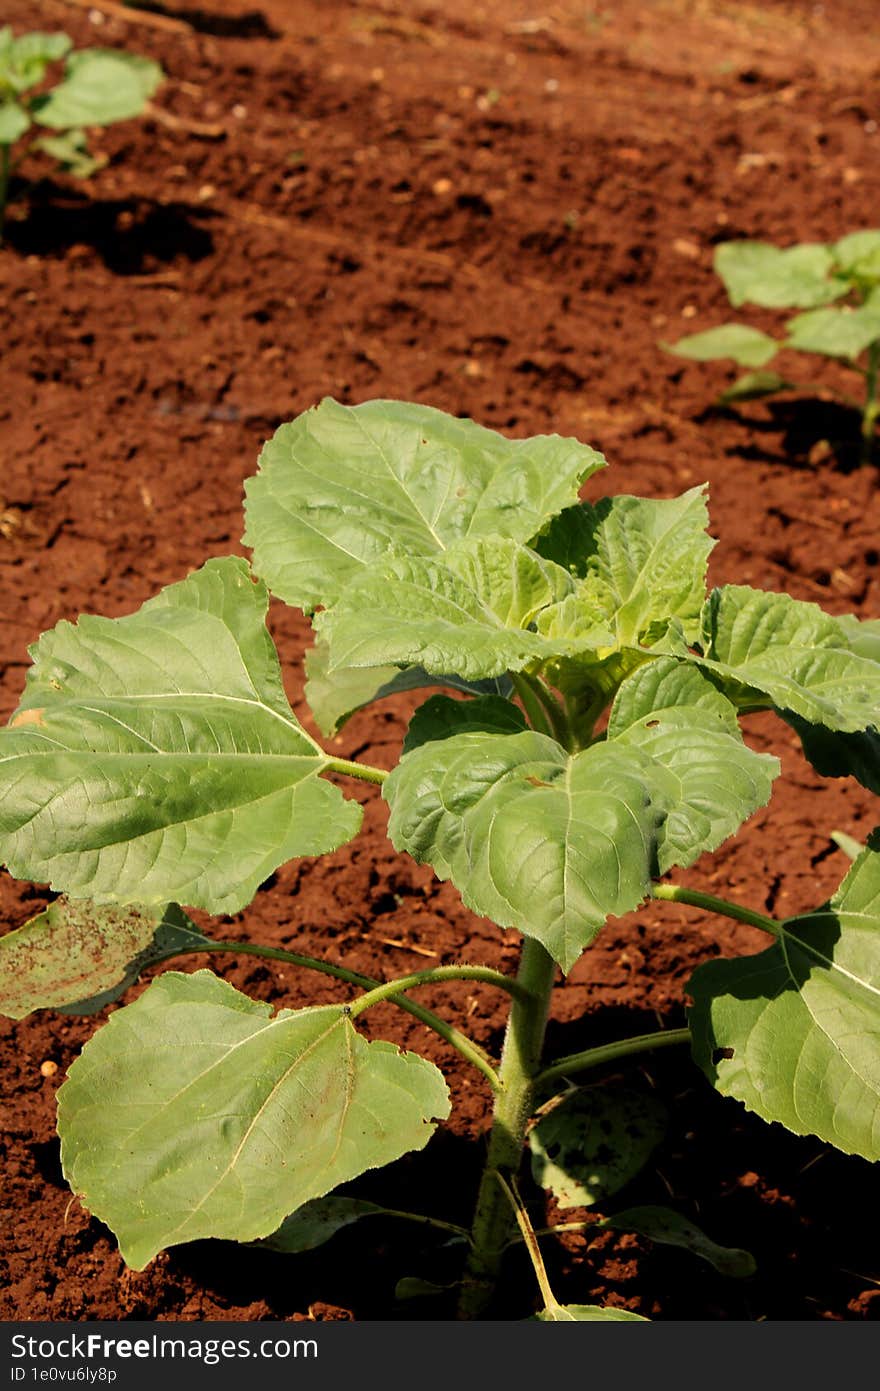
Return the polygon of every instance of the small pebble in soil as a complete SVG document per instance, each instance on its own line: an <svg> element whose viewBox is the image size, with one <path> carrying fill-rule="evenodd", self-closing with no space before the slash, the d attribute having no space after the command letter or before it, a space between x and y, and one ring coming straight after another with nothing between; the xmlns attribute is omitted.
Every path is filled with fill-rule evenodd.
<svg viewBox="0 0 880 1391"><path fill-rule="evenodd" d="M41 1075L45 1078L50 1078L57 1074L58 1070L58 1064L50 1059L46 1059L41 1063L40 1068Z"/></svg>

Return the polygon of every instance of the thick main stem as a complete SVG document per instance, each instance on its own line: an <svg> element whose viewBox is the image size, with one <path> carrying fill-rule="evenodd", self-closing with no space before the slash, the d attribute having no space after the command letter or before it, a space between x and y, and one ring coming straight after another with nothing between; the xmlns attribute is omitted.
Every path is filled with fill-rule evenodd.
<svg viewBox="0 0 880 1391"><path fill-rule="evenodd" d="M527 996L514 999L509 1017L499 1072L500 1089L497 1093L487 1155L471 1231L472 1248L464 1276L458 1317L473 1320L483 1313L494 1290L503 1253L515 1227L515 1218L497 1174L508 1181L516 1176L521 1163L527 1125L534 1108L534 1086L539 1070L556 964L541 944L533 939L525 939L517 980Z"/></svg>

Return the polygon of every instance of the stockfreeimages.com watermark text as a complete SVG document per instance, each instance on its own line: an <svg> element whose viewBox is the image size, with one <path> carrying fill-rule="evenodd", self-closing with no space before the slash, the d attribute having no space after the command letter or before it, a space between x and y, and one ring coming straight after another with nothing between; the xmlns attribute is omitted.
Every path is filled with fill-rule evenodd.
<svg viewBox="0 0 880 1391"><path fill-rule="evenodd" d="M318 1358L318 1344L315 1339L259 1338L201 1338L171 1337L155 1333L145 1337L127 1338L94 1333L84 1334L71 1333L55 1337L36 1337L16 1333L11 1339L12 1380L74 1380L86 1382L116 1380L113 1368L67 1367L51 1368L15 1365L16 1360L51 1361L105 1362L118 1359L153 1361L163 1359L200 1362L208 1366L238 1359L267 1359ZM51 1371L57 1374L51 1378L44 1374ZM75 1373L65 1377L65 1371Z"/></svg>

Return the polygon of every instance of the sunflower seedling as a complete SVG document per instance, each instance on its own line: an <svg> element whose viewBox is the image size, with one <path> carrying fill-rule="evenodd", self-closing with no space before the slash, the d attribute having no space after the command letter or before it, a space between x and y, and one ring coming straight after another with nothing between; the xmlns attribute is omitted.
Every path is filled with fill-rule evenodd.
<svg viewBox="0 0 880 1391"><path fill-rule="evenodd" d="M841 401L859 412L861 419L861 463L870 463L875 446L877 421L880 416L880 229L856 231L829 245L806 243L782 249L767 243L746 240L722 243L715 249L714 266L735 309L746 303L773 309L797 308L805 311L786 321L784 338L778 339L742 322L730 322L662 346L678 356L700 361L727 359L750 370L719 395L722 406L804 387L766 368L781 350L818 354L836 359L863 380L862 400L839 395Z"/></svg>
<svg viewBox="0 0 880 1391"><path fill-rule="evenodd" d="M332 976L349 987L347 1003L274 1011L206 969L160 972L133 1002L114 1009L74 1062L58 1096L64 1175L85 1207L113 1229L127 1264L140 1270L166 1247L207 1237L307 1251L356 1221L401 1220L440 1231L462 1251L459 1315L472 1319L494 1310L499 1270L510 1248L527 1243L549 1320L633 1316L560 1303L543 1274L537 1243L553 1234L533 1224L518 1193L552 1191L561 1207L586 1208L624 1186L663 1134L658 1101L578 1082L629 1056L686 1045L711 1086L763 1117L872 1161L880 1155L880 834L872 834L829 902L783 921L669 879L732 836L768 801L778 761L745 743L739 719L769 709L790 726L819 773L879 787L880 623L830 617L814 604L734 584L705 593L708 510L703 487L664 500L622 495L581 503L580 485L606 465L596 450L557 435L515 440L428 407L382 400L347 408L329 399L277 430L247 487L245 542L253 559L214 559L125 617L61 622L38 641L19 708L0 736L0 856L12 874L67 895L0 941L0 1009L17 1019L40 1007L90 1013L119 998L143 969L183 955L249 954ZM392 845L455 885L469 908L522 938L518 974L459 960L386 981L356 973L341 961L201 932L178 904L235 915L286 860L333 851L357 834L362 808L342 790L352 778L374 783L387 804ZM758 956L708 961L690 979L687 1026L620 1038L560 1057L547 1056L545 1026L554 988L614 918L645 905L684 904L749 923L770 938ZM435 1061L362 1034L364 1013L391 1000L473 1068L486 1093L489 1136L483 1181L457 1216L390 1210L340 1187L423 1146L451 1109L446 1083ZM294 716L265 618L270 594L314 616L306 693L318 726L329 739L351 713L398 691L440 686L414 712L398 762L391 770L331 754ZM420 988L465 979L508 997L506 1040L497 1058L480 1038L417 1001ZM750 1273L751 1257L715 1246L682 1213L644 1206L606 1217L603 1223L688 1248L730 1276Z"/></svg>
<svg viewBox="0 0 880 1391"><path fill-rule="evenodd" d="M52 157L63 170L77 177L89 177L103 162L89 152L86 130L92 126L104 126L140 115L164 78L160 66L151 60L119 50L94 48L72 51L72 40L64 33L31 32L15 37L10 26L0 27L0 241L3 231L11 177L25 156L35 150ZM63 73L53 86L46 79L50 69L64 60Z"/></svg>

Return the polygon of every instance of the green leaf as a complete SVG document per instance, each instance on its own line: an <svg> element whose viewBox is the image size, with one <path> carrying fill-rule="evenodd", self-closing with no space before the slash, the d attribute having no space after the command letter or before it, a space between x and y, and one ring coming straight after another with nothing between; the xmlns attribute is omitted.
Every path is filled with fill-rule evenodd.
<svg viewBox="0 0 880 1391"><path fill-rule="evenodd" d="M607 1306L560 1305L552 1304L535 1316L539 1321L650 1321L644 1317L628 1311Z"/></svg>
<svg viewBox="0 0 880 1391"><path fill-rule="evenodd" d="M880 663L858 652L849 628L814 604L796 600L787 595L756 590L743 586L729 586L714 591L704 609L702 646L706 656L699 663L729 684L729 693L742 706L770 704L817 724L845 733L866 729L876 723L880 700Z"/></svg>
<svg viewBox="0 0 880 1391"><path fill-rule="evenodd" d="M737 1279L750 1277L756 1270L756 1262L751 1253L743 1249L722 1247L713 1241L698 1227L684 1216L667 1207L650 1205L627 1209L601 1221L601 1227L637 1233L656 1243L680 1247L707 1261L722 1275Z"/></svg>
<svg viewBox="0 0 880 1391"><path fill-rule="evenodd" d="M348 408L329 398L281 428L262 450L259 473L246 484L247 545L254 548L254 567L279 597L310 612L318 604L330 605L345 594L352 579L391 550L415 559L441 556L453 543L495 535L526 542L548 518L575 500L580 483L606 463L602 455L574 440L546 435L518 441L426 406L379 400Z"/></svg>
<svg viewBox="0 0 880 1391"><path fill-rule="evenodd" d="M87 901L70 901L60 897L46 910L0 938L0 1014L19 1020L38 1009L53 1008L76 1013L85 1012L78 1004L98 995L107 1004L136 979L143 959L165 919L161 910L152 910L133 905L121 909L99 908Z"/></svg>
<svg viewBox="0 0 880 1391"><path fill-rule="evenodd" d="M679 356L699 361L730 359L744 367L762 367L774 357L779 350L780 344L768 335L747 325L735 323L728 323L705 331L683 337L674 344L661 344L667 351Z"/></svg>
<svg viewBox="0 0 880 1391"><path fill-rule="evenodd" d="M306 682L305 694L319 728L327 736L335 734L356 711L378 700L397 693L441 685L473 695L494 694L506 697L512 692L512 683L506 676L484 681L468 681L452 674L431 675L418 666L401 670L394 666L370 668L340 668L331 673L329 669L329 649L326 643L319 641L305 655Z"/></svg>
<svg viewBox="0 0 880 1391"><path fill-rule="evenodd" d="M93 156L89 151L86 136L82 130L74 129L52 136L41 136L34 141L34 147L54 158L61 166L64 171L77 178L87 178L108 163L107 155Z"/></svg>
<svg viewBox="0 0 880 1391"><path fill-rule="evenodd" d="M732 305L736 308L746 302L769 308L790 307L811 308L830 303L848 292L847 281L833 277L834 259L830 248L819 244L803 244L784 249L762 242L745 240L722 243L716 247L713 266L724 284Z"/></svg>
<svg viewBox="0 0 880 1391"><path fill-rule="evenodd" d="M114 620L84 615L76 626L63 622L39 640L20 709L0 736L0 854L12 873L100 903L165 903L169 898L220 913L237 912L278 865L295 856L321 854L347 841L358 829L361 810L321 776L328 758L297 723L284 693L277 655L265 626L267 592L252 582L245 561L230 558L211 562L186 580L167 588L131 616Z"/></svg>
<svg viewBox="0 0 880 1391"><path fill-rule="evenodd" d="M516 708L494 697L466 703L436 696L417 712L403 758L382 787L390 808L389 835L396 848L432 865L441 879L452 879L469 908L539 940L566 972L608 919L635 908L649 891L652 877L673 864L690 864L703 851L714 848L768 798L776 761L743 746L729 702L696 671L664 657L643 668L645 678L623 683L606 740L571 756L552 739L529 730L515 733Z"/></svg>
<svg viewBox="0 0 880 1391"><path fill-rule="evenodd" d="M34 101L32 111L35 119L45 126L61 130L72 127L101 126L140 115L164 78L161 67L152 60L120 50L96 49L78 50L68 58L65 69L65 78L46 95Z"/></svg>
<svg viewBox="0 0 880 1391"><path fill-rule="evenodd" d="M788 712L783 712L783 717L800 737L805 756L818 773L826 777L854 777L865 787L880 796L880 731L873 729L852 733L839 733L799 718Z"/></svg>
<svg viewBox="0 0 880 1391"><path fill-rule="evenodd" d="M843 832L832 831L829 838L836 844L851 861L856 861L866 848L865 844Z"/></svg>
<svg viewBox="0 0 880 1391"><path fill-rule="evenodd" d="M514 927L541 942L566 971L611 916L634 909L648 891L656 862L656 844L666 809L649 759L638 750L601 743L572 758L548 737L529 731L518 734L470 732L423 744L403 756L382 787L391 810L388 833L395 847L432 866L441 879L452 879L467 906L504 927Z"/></svg>
<svg viewBox="0 0 880 1391"><path fill-rule="evenodd" d="M536 1183L553 1194L560 1208L589 1207L618 1191L640 1172L664 1136L668 1119L665 1107L652 1095L616 1087L580 1088L568 1094L559 1104L547 1112L529 1132L532 1174Z"/></svg>
<svg viewBox="0 0 880 1391"><path fill-rule="evenodd" d="M582 606L581 627L589 621L612 628L619 645L655 640L665 632L672 618L680 619L686 632L695 632L704 595L707 559L715 543L707 534L708 519L705 484L672 499L645 499L622 495L568 509L547 526L535 543L536 551L562 568L568 569L582 581L572 600L565 600L556 608L548 608L537 617L538 630L547 637L570 629L565 608L574 604Z"/></svg>
<svg viewBox="0 0 880 1391"><path fill-rule="evenodd" d="M450 672L469 681L498 677L554 655L560 646L529 629L537 613L574 587L569 574L518 543L498 537L451 548L441 560L389 556L352 581L335 605L315 616L314 627L330 651L329 670L389 665L416 665L437 676Z"/></svg>
<svg viewBox="0 0 880 1391"><path fill-rule="evenodd" d="M849 234L833 245L831 249L837 266L838 273L854 280L870 282L880 278L880 229L870 229Z"/></svg>
<svg viewBox="0 0 880 1391"><path fill-rule="evenodd" d="M814 912L783 921L778 941L758 955L739 960L717 960L698 967L687 988L694 1002L689 1012L695 1058L719 1093L734 1097L766 1120L779 1122L798 1135L812 1134L846 1152L880 1160L880 833L875 832L830 901Z"/></svg>
<svg viewBox="0 0 880 1391"><path fill-rule="evenodd" d="M821 308L799 315L787 322L788 335L784 346L797 350L815 352L834 357L854 359L880 337L880 304L873 306L865 305L858 308Z"/></svg>
<svg viewBox="0 0 880 1391"><path fill-rule="evenodd" d="M718 395L719 404L727 405L764 397L780 391L797 389L796 384L776 373L758 371L745 374Z"/></svg>
<svg viewBox="0 0 880 1391"><path fill-rule="evenodd" d="M744 821L768 801L779 764L775 758L753 752L743 742L734 706L697 668L668 657L645 664L621 684L610 713L607 734L609 741L636 746L645 752L669 774L668 815L659 834L658 862L661 874L674 865L687 867L706 851L714 850L737 831Z"/></svg>
<svg viewBox="0 0 880 1391"><path fill-rule="evenodd" d="M318 1248L342 1230L366 1217L389 1216L388 1209L365 1200L341 1196L331 1196L312 1200L287 1217L276 1231L256 1243L262 1247L284 1254L297 1254Z"/></svg>
<svg viewBox="0 0 880 1391"><path fill-rule="evenodd" d="M72 46L70 38L64 33L31 32L14 38L11 28L7 26L0 30L0 87L18 93L30 89L42 80L49 64L65 56Z"/></svg>
<svg viewBox="0 0 880 1391"><path fill-rule="evenodd" d="M8 146L14 143L31 125L30 117L22 106L15 100L10 98L0 101L0 146Z"/></svg>
<svg viewBox="0 0 880 1391"><path fill-rule="evenodd" d="M520 734L529 729L522 711L509 700L496 696L485 696L475 699L457 702L443 696L435 696L426 701L414 714L404 740L403 752L407 753L432 740L442 741L451 736L469 733Z"/></svg>
<svg viewBox="0 0 880 1391"><path fill-rule="evenodd" d="M85 1206L115 1231L126 1263L140 1270L163 1248L206 1237L245 1241L269 1236L293 1210L366 1171L423 1147L449 1110L448 1092L439 1070L428 1061L385 1042L367 1042L356 1031L343 1005L271 1013L271 1007L251 1000L208 971L163 974L133 1004L114 1012L74 1063L58 1098L64 1175Z"/></svg>

